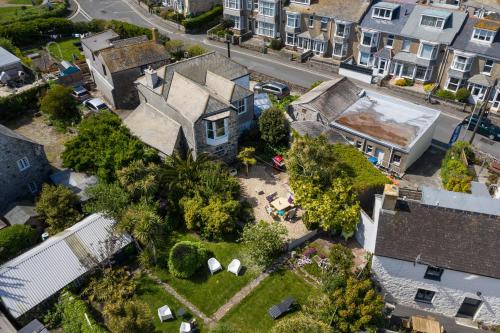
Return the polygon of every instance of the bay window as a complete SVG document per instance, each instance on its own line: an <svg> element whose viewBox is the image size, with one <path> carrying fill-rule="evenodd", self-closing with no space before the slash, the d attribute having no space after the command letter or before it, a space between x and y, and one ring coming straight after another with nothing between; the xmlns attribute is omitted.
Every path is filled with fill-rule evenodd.
<svg viewBox="0 0 500 333"><path fill-rule="evenodd" d="M360 52L359 59L359 64L363 66L368 66L371 64L371 60L372 56L370 53L362 52Z"/></svg>
<svg viewBox="0 0 500 333"><path fill-rule="evenodd" d="M325 45L326 43L322 41L314 41L313 44L313 51L317 53L323 54L325 50Z"/></svg>
<svg viewBox="0 0 500 333"><path fill-rule="evenodd" d="M436 58L438 45L424 43L420 43L419 51L418 53L418 57L423 59L432 60Z"/></svg>
<svg viewBox="0 0 500 333"><path fill-rule="evenodd" d="M225 0L225 6L226 8L239 10L240 8L240 4L241 0Z"/></svg>
<svg viewBox="0 0 500 333"><path fill-rule="evenodd" d="M206 121L206 128L207 132L206 135L208 144L215 144L227 142L228 134L228 118L223 118L225 119L221 119L213 121Z"/></svg>
<svg viewBox="0 0 500 333"><path fill-rule="evenodd" d="M449 77L446 84L445 89L451 91L456 92L459 88L463 86L462 81L461 79L452 77Z"/></svg>
<svg viewBox="0 0 500 333"><path fill-rule="evenodd" d="M266 16L275 16L275 4L272 2L265 1L261 1L260 3L259 10L259 14Z"/></svg>
<svg viewBox="0 0 500 333"><path fill-rule="evenodd" d="M456 54L454 57L452 64L452 69L464 72L466 72L470 70L472 61L472 57L468 57L461 55Z"/></svg>
<svg viewBox="0 0 500 333"><path fill-rule="evenodd" d="M234 103L234 107L236 108L238 115L240 115L246 112L247 108L247 104L246 99L241 99L243 100L237 101Z"/></svg>
<svg viewBox="0 0 500 333"><path fill-rule="evenodd" d="M473 32L472 39L474 41L476 41L490 43L493 41L495 35L495 31L487 30L483 29L475 28Z"/></svg>
<svg viewBox="0 0 500 333"><path fill-rule="evenodd" d="M410 78L408 79L413 79L414 77L415 65L411 64L407 64L406 63L402 64L401 72L400 76L403 77Z"/></svg>
<svg viewBox="0 0 500 333"><path fill-rule="evenodd" d="M363 33L362 40L361 44L365 46L370 46L370 47L378 45L377 44L377 33L364 31Z"/></svg>
<svg viewBox="0 0 500 333"><path fill-rule="evenodd" d="M246 9L248 10L252 10L253 8L253 0L246 0Z"/></svg>
<svg viewBox="0 0 500 333"><path fill-rule="evenodd" d="M237 16L228 15L228 20L231 20L234 24L233 28L239 30L240 30L241 26L240 21L241 21L241 17Z"/></svg>
<svg viewBox="0 0 500 333"><path fill-rule="evenodd" d="M440 29L442 29L444 25L445 19L443 18L425 15L422 15L421 18L420 25L423 26L435 28Z"/></svg>
<svg viewBox="0 0 500 333"><path fill-rule="evenodd" d="M258 34L261 35L269 37L275 37L275 25L271 23L263 22L259 22L258 25Z"/></svg>
<svg viewBox="0 0 500 333"><path fill-rule="evenodd" d="M338 57L342 57L347 55L348 46L347 44L339 43L334 43L333 51L333 55Z"/></svg>
<svg viewBox="0 0 500 333"><path fill-rule="evenodd" d="M292 33L286 33L286 39L285 44L291 46L296 46L297 40L297 35Z"/></svg>
<svg viewBox="0 0 500 333"><path fill-rule="evenodd" d="M415 75L415 79L422 81L428 81L430 78L432 71L432 67L430 67L416 66Z"/></svg>
<svg viewBox="0 0 500 333"><path fill-rule="evenodd" d="M292 13L288 13L287 16L287 26L293 28L297 28L299 27L300 17L298 14Z"/></svg>

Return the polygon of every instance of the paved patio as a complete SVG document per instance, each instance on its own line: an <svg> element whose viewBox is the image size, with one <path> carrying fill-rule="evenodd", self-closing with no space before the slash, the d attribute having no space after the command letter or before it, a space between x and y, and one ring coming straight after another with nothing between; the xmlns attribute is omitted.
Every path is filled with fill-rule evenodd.
<svg viewBox="0 0 500 333"><path fill-rule="evenodd" d="M287 198L292 192L289 183L288 175L284 172L278 172L271 167L263 164L258 164L251 167L248 175L248 177L242 169L238 177L242 188L242 197L251 205L256 221L263 220L272 223L281 223L288 229L288 239L293 240L297 239L308 233L308 231L301 219L303 213L302 209L298 209L296 218L291 221L278 222L273 221L272 217L268 214L265 207L269 204L265 197L273 193L277 193L277 197Z"/></svg>

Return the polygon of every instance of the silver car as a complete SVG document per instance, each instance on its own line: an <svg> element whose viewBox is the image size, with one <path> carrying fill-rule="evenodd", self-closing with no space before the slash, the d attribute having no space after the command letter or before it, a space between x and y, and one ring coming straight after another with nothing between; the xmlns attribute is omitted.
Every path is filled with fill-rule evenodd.
<svg viewBox="0 0 500 333"><path fill-rule="evenodd" d="M92 111L96 111L105 110L109 109L107 105L101 100L98 98L92 98L94 99L89 99L83 102L83 103L86 107Z"/></svg>

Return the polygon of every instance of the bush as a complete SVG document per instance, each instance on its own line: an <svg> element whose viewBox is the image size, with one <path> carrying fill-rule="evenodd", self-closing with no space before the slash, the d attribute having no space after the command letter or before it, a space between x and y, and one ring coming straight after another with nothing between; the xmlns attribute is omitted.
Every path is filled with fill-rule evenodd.
<svg viewBox="0 0 500 333"><path fill-rule="evenodd" d="M40 111L47 115L51 121L55 123L57 127L64 128L80 121L81 116L77 105L77 101L71 96L72 88L66 87L57 84L53 84L47 93L41 100L40 107Z"/></svg>
<svg viewBox="0 0 500 333"><path fill-rule="evenodd" d="M454 100L455 98L455 93L454 93L451 91L443 89L439 89L436 93L435 96L441 98L441 99L450 100Z"/></svg>
<svg viewBox="0 0 500 333"><path fill-rule="evenodd" d="M170 252L168 264L170 273L177 277L186 279L190 277L200 268L205 265L208 258L208 251L199 243L187 241L181 241L174 245Z"/></svg>
<svg viewBox="0 0 500 333"><path fill-rule="evenodd" d="M196 44L189 47L188 46L187 52L189 57L193 57L202 55L208 52L207 50L200 45Z"/></svg>
<svg viewBox="0 0 500 333"><path fill-rule="evenodd" d="M264 141L268 143L272 146L277 146L286 145L288 140L290 131L288 122L286 119L284 112L277 108L273 107L272 108L265 110L261 115L258 121L261 138Z"/></svg>
<svg viewBox="0 0 500 333"><path fill-rule="evenodd" d="M414 83L413 80L405 78L400 78L395 81L395 85L400 86L413 86Z"/></svg>
<svg viewBox="0 0 500 333"><path fill-rule="evenodd" d="M212 9L198 16L193 18L189 18L182 20L182 25L189 31L199 31L205 29L211 25L218 22L219 18L222 14L223 10L222 6L218 5Z"/></svg>
<svg viewBox="0 0 500 333"><path fill-rule="evenodd" d="M243 229L242 239L246 252L256 265L266 267L271 264L273 260L281 254L284 249L285 242L284 239L287 233L286 229L282 224L270 223L263 221L257 223L248 225Z"/></svg>
<svg viewBox="0 0 500 333"><path fill-rule="evenodd" d="M455 94L455 98L458 102L467 103L470 95L470 91L465 88L459 88Z"/></svg>
<svg viewBox="0 0 500 333"><path fill-rule="evenodd" d="M423 88L425 92L429 92L434 88L435 84L433 83L426 83L428 84L424 84Z"/></svg>
<svg viewBox="0 0 500 333"><path fill-rule="evenodd" d="M7 122L20 117L34 111L38 109L39 98L44 95L48 88L47 84L37 86L14 95L6 97L0 97L0 123Z"/></svg>
<svg viewBox="0 0 500 333"><path fill-rule="evenodd" d="M44 184L40 195L36 203L36 212L39 213L44 222L49 226L48 230L53 234L60 232L76 223L80 220L81 216L80 212L78 211L79 201L79 197L70 189L62 185L53 186L53 185Z"/></svg>
<svg viewBox="0 0 500 333"><path fill-rule="evenodd" d="M474 160L474 154L471 146L467 142L461 141L457 141L447 152L442 162L440 174L445 189L457 192L470 192L470 184L473 178L471 172L468 167L460 157L463 150L468 160L470 161Z"/></svg>
<svg viewBox="0 0 500 333"><path fill-rule="evenodd" d="M89 314L89 308L86 302L82 300L75 295L67 291L64 291L59 298L60 307L62 314L62 332L67 333L104 333L107 331L100 326L99 326L93 318Z"/></svg>
<svg viewBox="0 0 500 333"><path fill-rule="evenodd" d="M270 44L271 49L276 50L281 50L282 46L283 48L283 43L281 39L277 38L272 38Z"/></svg>
<svg viewBox="0 0 500 333"><path fill-rule="evenodd" d="M27 225L14 225L0 230L0 247L3 251L0 251L0 262L4 262L9 260L28 249L37 243L37 232L31 227Z"/></svg>

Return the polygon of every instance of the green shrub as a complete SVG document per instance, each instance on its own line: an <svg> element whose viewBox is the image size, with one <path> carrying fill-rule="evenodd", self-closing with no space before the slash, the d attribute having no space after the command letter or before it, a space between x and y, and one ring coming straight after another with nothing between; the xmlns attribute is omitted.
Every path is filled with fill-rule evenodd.
<svg viewBox="0 0 500 333"><path fill-rule="evenodd" d="M435 84L433 83L426 83L428 84L425 84L424 83L423 88L425 92L429 92L434 88Z"/></svg>
<svg viewBox="0 0 500 333"><path fill-rule="evenodd" d="M48 88L47 84L37 86L30 89L14 95L6 97L0 97L0 123L6 122L20 117L25 114L29 114L31 112L38 109L38 106L40 97L44 95Z"/></svg>
<svg viewBox="0 0 500 333"><path fill-rule="evenodd" d="M280 50L283 46L282 40L278 38L272 38L270 44L271 49L276 50Z"/></svg>
<svg viewBox="0 0 500 333"><path fill-rule="evenodd" d="M309 91L312 90L324 82L325 81L319 80L314 82L313 82L309 88Z"/></svg>
<svg viewBox="0 0 500 333"><path fill-rule="evenodd" d="M174 245L170 252L168 264L170 273L179 278L189 278L200 268L205 265L208 258L208 251L199 243L187 241L181 241Z"/></svg>
<svg viewBox="0 0 500 333"><path fill-rule="evenodd" d="M451 191L460 192L470 192L470 184L473 178L471 172L468 167L461 158L461 152L464 151L468 161L473 161L475 157L471 146L467 142L461 141L457 141L447 152L442 162L440 174L444 188Z"/></svg>
<svg viewBox="0 0 500 333"><path fill-rule="evenodd" d="M406 78L400 78L395 81L395 85L400 86L413 86L414 82L413 80Z"/></svg>
<svg viewBox="0 0 500 333"><path fill-rule="evenodd" d="M455 93L452 92L448 90L443 89L439 89L436 93L435 95L440 98L442 99L449 100L454 100L455 98Z"/></svg>
<svg viewBox="0 0 500 333"><path fill-rule="evenodd" d="M0 247L3 251L0 251L0 262L4 262L9 260L13 258L22 252L28 249L37 243L37 232L31 227L27 225L14 225L0 230Z"/></svg>
<svg viewBox="0 0 500 333"><path fill-rule="evenodd" d="M198 43L187 48L187 52L189 57L193 57L202 55L208 52L207 50L200 45Z"/></svg>
<svg viewBox="0 0 500 333"><path fill-rule="evenodd" d="M212 9L198 16L193 18L189 18L182 20L182 25L189 31L198 31L206 28L213 24L218 22L219 18L222 14L223 10L222 6L218 5Z"/></svg>
<svg viewBox="0 0 500 333"><path fill-rule="evenodd" d="M264 141L268 143L272 146L276 146L285 145L288 140L290 131L288 122L283 111L277 108L273 107L272 108L265 110L261 115L258 121L261 138Z"/></svg>
<svg viewBox="0 0 500 333"><path fill-rule="evenodd" d="M455 94L455 99L460 102L465 103L467 102L470 95L470 91L465 88L459 88Z"/></svg>
<svg viewBox="0 0 500 333"><path fill-rule="evenodd" d="M59 128L65 129L66 127L79 122L81 118L81 115L79 110L77 101L71 95L73 89L57 84L53 84L49 90L41 100L40 105L40 111L47 115L52 122Z"/></svg>
<svg viewBox="0 0 500 333"><path fill-rule="evenodd" d="M67 333L104 333L107 331L97 324L94 318L89 315L89 308L86 302L75 295L65 290L61 295L59 300L62 313L62 332Z"/></svg>

